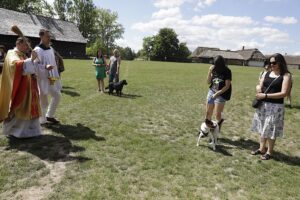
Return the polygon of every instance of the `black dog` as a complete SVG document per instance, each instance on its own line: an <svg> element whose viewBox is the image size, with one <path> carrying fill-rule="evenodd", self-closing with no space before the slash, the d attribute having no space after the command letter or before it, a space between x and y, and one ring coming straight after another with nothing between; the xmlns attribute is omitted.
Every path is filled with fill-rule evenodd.
<svg viewBox="0 0 300 200"><path fill-rule="evenodd" d="M109 95L113 94L113 91L116 90L117 95L120 96L122 95L123 86L128 84L126 80L122 80L119 82L115 83L111 82L113 83L109 83Z"/></svg>

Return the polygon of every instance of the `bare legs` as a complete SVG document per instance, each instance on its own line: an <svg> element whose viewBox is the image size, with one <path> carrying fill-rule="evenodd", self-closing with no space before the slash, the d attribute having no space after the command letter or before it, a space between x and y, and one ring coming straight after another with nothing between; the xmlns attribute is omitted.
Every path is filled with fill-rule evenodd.
<svg viewBox="0 0 300 200"><path fill-rule="evenodd" d="M104 80L102 79L97 79L98 89L98 91L104 92L105 91Z"/></svg>
<svg viewBox="0 0 300 200"><path fill-rule="evenodd" d="M221 121L222 117L222 113L224 109L225 104L223 103L220 103L216 104L207 104L206 109L206 119L211 120L212 118L213 112L215 107L216 112L215 115L216 115L216 119L219 123Z"/></svg>

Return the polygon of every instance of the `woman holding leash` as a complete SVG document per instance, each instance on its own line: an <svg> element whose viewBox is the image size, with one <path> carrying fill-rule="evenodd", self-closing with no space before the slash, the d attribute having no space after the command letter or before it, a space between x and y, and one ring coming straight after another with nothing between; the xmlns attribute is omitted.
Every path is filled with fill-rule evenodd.
<svg viewBox="0 0 300 200"><path fill-rule="evenodd" d="M252 155L256 155L261 154L261 160L268 160L272 158L274 148L276 139L283 136L284 118L284 99L287 95L289 90L291 76L289 71L288 71L286 62L284 58L281 54L274 54L270 59L271 69L272 70L264 74L257 89L256 99L261 100L262 104L257 108L253 118L252 127L252 132L258 132L259 134L260 147L256 150L251 152Z"/></svg>
<svg viewBox="0 0 300 200"><path fill-rule="evenodd" d="M97 54L93 61L93 65L95 66L96 72L96 77L98 85L98 91L102 93L106 90L103 89L105 88L104 83L104 78L106 78L106 61L102 53L102 51L100 48L97 52Z"/></svg>
<svg viewBox="0 0 300 200"><path fill-rule="evenodd" d="M214 128L215 126L212 121L211 121L214 110L215 110L216 114L216 119L220 128L224 120L223 118L222 120L222 114L225 104L226 101L230 100L232 87L231 88L231 83L232 77L231 70L226 66L224 58L221 56L217 56L214 60L214 65L212 65L209 69L208 75L207 78L207 83L210 84L210 85L207 97L206 112L206 117L205 121L206 125L210 128Z"/></svg>

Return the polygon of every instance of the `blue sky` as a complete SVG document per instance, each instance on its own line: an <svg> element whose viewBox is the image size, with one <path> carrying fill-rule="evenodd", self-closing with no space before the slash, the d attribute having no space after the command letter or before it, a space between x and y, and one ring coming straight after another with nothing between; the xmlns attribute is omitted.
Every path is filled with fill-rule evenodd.
<svg viewBox="0 0 300 200"><path fill-rule="evenodd" d="M120 46L129 46L135 50L142 48L142 41L143 37L156 34L160 28L169 27L175 29L181 42L186 42L191 52L198 46L218 47L222 49L229 49L234 50L241 49L243 45L247 48L257 48L266 54L278 52L292 54L300 54L300 0L94 0L96 6L109 9L113 11L117 11L119 15L119 22L124 26L125 30L123 38L117 41Z"/></svg>

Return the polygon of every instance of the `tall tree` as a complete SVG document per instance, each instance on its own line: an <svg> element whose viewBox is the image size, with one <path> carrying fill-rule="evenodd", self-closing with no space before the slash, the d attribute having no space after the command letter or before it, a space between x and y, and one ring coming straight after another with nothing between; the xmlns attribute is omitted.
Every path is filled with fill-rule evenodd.
<svg viewBox="0 0 300 200"><path fill-rule="evenodd" d="M153 50L155 37L145 37L143 40L143 49L146 54L147 60L151 59L153 56Z"/></svg>
<svg viewBox="0 0 300 200"><path fill-rule="evenodd" d="M113 12L109 10L99 8L101 9L97 9L97 21L96 25L97 31L97 35L102 42L107 52L109 52L109 48L111 48L115 46L115 41L120 38L122 38L122 34L124 33L124 29L122 25L121 24L117 22L118 18L118 16L117 12Z"/></svg>
<svg viewBox="0 0 300 200"><path fill-rule="evenodd" d="M177 35L173 29L167 28L163 28L162 30L161 28L157 36L155 37L154 42L153 53L158 60L170 60L170 61L176 58L178 49L179 47L179 41L177 37Z"/></svg>
<svg viewBox="0 0 300 200"><path fill-rule="evenodd" d="M179 41L176 33L173 29L167 28L162 28L164 29L160 29L159 33L157 35L150 37L145 37L143 40L143 49L140 53L140 54L145 52L148 59L151 58L151 60L170 61L184 61L184 62L188 61L188 57L190 54L190 52L186 45L186 43L179 43Z"/></svg>
<svg viewBox="0 0 300 200"><path fill-rule="evenodd" d="M70 8L72 4L72 1L70 0L55 0L53 4L55 12L56 12L59 18L59 19L64 20L68 20L68 15L69 17L68 13Z"/></svg>
<svg viewBox="0 0 300 200"><path fill-rule="evenodd" d="M13 10L26 13L43 15L48 16L53 16L54 12L53 14L51 7L47 1L45 0L4 0L0 0L0 3L1 7L6 9Z"/></svg>
<svg viewBox="0 0 300 200"><path fill-rule="evenodd" d="M96 31L95 27L97 12L96 13L96 8L92 0L73 0L68 2L67 7L68 5L68 14L69 20L75 23L78 27L83 36L83 37L87 38L89 42L95 38Z"/></svg>

